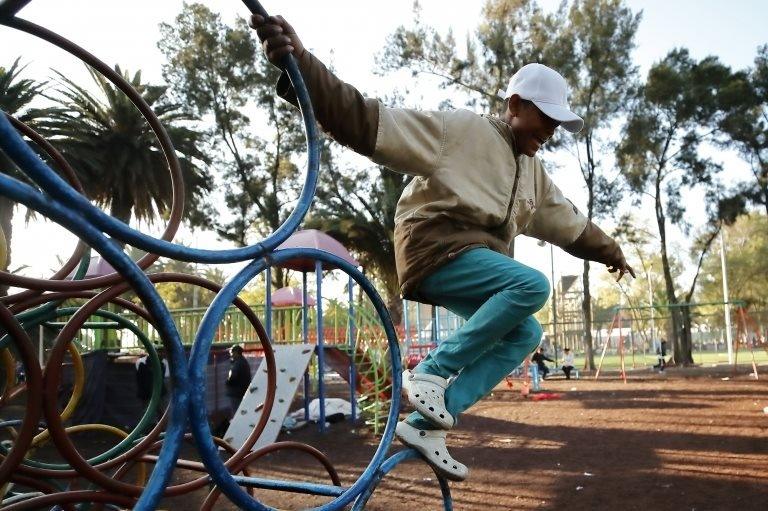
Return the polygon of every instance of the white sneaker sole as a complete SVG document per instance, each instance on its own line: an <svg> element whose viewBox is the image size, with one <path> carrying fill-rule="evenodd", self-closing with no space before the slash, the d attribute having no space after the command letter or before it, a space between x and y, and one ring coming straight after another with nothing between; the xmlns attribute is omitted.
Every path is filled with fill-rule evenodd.
<svg viewBox="0 0 768 511"><path fill-rule="evenodd" d="M438 474L452 481L464 481L468 475L468 468L456 460L448 453L445 443L445 430L421 430L401 421L396 426L396 437L405 445L414 449L419 452Z"/></svg>

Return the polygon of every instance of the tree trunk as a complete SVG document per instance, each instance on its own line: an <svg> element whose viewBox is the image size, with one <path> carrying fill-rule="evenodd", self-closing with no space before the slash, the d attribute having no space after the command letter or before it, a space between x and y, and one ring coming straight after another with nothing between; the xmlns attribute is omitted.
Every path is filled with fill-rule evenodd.
<svg viewBox="0 0 768 511"><path fill-rule="evenodd" d="M15 203L4 197L0 197L0 226L5 234L7 245L7 254L5 264L6 268L10 268L12 244L11 245L13 231L12 226L12 220L14 212ZM0 285L0 297L7 296L8 292L8 286ZM0 264L0 268L4 265Z"/></svg>
<svg viewBox="0 0 768 511"><path fill-rule="evenodd" d="M133 204L121 204L120 202L113 200L110 206L110 215L114 218L121 221L127 225L131 222L132 214ZM119 240L115 239L114 241L121 250L124 250L126 244Z"/></svg>
<svg viewBox="0 0 768 511"><path fill-rule="evenodd" d="M692 360L690 351L685 351L686 348L681 341L681 337L682 321L680 308L677 307L678 301L675 291L673 278L671 274L670 266L668 258L666 242L665 221L663 214L659 214L657 209L657 219L660 236L661 255L666 295L672 322L672 327L670 331L673 350L673 357L676 364L681 364L686 365L692 363Z"/></svg>
<svg viewBox="0 0 768 511"><path fill-rule="evenodd" d="M674 288L674 282L671 273L664 240L662 240L662 263L665 282L665 290L671 318L672 322L672 327L669 331L672 337L671 342L673 349L673 356L676 363L683 363L686 359L680 339L681 327L681 310L676 306L678 302Z"/></svg>
<svg viewBox="0 0 768 511"><path fill-rule="evenodd" d="M287 285L287 271L286 269L274 266L276 267L272 267L272 279L273 289L277 290L282 288ZM308 282L308 287L310 287L309 284Z"/></svg>
<svg viewBox="0 0 768 511"><path fill-rule="evenodd" d="M687 365L692 364L692 359L690 351L690 346L685 346L681 340L682 326L681 309L677 307L678 301L675 290L674 282L671 272L668 256L666 241L666 220L663 208L661 194L661 168L658 169L655 187L655 213L659 235L661 252L661 256L667 301L672 323L672 327L670 331L673 351L673 359L676 364Z"/></svg>
<svg viewBox="0 0 768 511"><path fill-rule="evenodd" d="M584 340L586 351L585 356L586 368L590 370L595 370L594 351L592 333L592 321L591 298L590 281L589 277L590 267L589 261L586 258L583 262L583 272L582 276L583 288L583 298L582 307L584 330ZM588 137L587 142L588 166L590 170L588 174L585 178L588 192L587 211L587 217L590 222L594 215L594 203L595 199L594 180L594 171L595 167L591 157L591 143Z"/></svg>
<svg viewBox="0 0 768 511"><path fill-rule="evenodd" d="M588 370L595 370L594 353L592 334L592 324L591 299L589 275L590 265L588 260L583 260L584 268L582 277L583 281L583 297L582 308L584 328L584 338L586 350L585 356Z"/></svg>
<svg viewBox="0 0 768 511"><path fill-rule="evenodd" d="M681 308L681 318L682 322L681 329L681 341L680 341L682 353L687 355L682 361L678 361L676 357L676 362L681 363L685 366L692 365L694 364L692 355L693 351L692 330L692 323L690 307L685 306Z"/></svg>
<svg viewBox="0 0 768 511"><path fill-rule="evenodd" d="M690 306L685 305L681 310L682 320L681 345L683 353L689 354L688 360L683 361L683 365L694 364L693 357L692 322ZM702 248L698 261L695 274L688 292L684 296L685 303L688 304L692 302L697 280L700 274L703 261L712 244L717 237L723 227L721 222L712 232Z"/></svg>
<svg viewBox="0 0 768 511"><path fill-rule="evenodd" d="M389 311L392 322L396 330L399 325L401 324L403 316L403 303L402 299L398 293L387 292L387 307Z"/></svg>

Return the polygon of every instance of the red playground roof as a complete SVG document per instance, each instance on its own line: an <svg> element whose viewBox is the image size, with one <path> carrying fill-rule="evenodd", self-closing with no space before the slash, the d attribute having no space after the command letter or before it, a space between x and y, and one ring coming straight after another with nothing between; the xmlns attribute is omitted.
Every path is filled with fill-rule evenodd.
<svg viewBox="0 0 768 511"><path fill-rule="evenodd" d="M297 306L302 305L302 290L297 287L284 287L272 293L271 300L272 305L276 307ZM317 303L314 297L308 294L307 301L307 306L313 306Z"/></svg>
<svg viewBox="0 0 768 511"><path fill-rule="evenodd" d="M355 266L360 266L359 262L353 258L343 245L333 238L321 231L312 229L298 231L295 233L279 246L278 249L297 248L312 248L321 250L328 252L341 258ZM279 265L284 268L306 272L313 272L315 268L315 262L307 258L300 258L288 261ZM323 263L323 269L327 271L336 267L327 263Z"/></svg>

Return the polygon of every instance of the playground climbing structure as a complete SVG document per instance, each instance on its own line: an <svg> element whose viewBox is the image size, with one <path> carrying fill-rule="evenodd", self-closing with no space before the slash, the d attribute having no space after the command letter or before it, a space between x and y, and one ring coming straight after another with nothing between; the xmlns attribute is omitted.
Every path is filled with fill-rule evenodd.
<svg viewBox="0 0 768 511"><path fill-rule="evenodd" d="M0 300L0 361L7 370L0 406L25 395L23 418L0 422L0 428L11 433L12 441L1 444L0 473L2 508L9 511L55 507L73 510L75 505L92 503L141 510L157 509L159 501L213 485L200 509L213 509L222 493L239 508L258 511L273 509L249 494L249 488L302 492L328 497L318 510L363 509L381 479L401 462L419 457L413 450L404 450L388 457L399 409L401 361L397 337L383 300L358 268L345 260L318 249L277 248L298 229L310 207L318 180L320 150L317 128L306 87L291 55L282 63L298 96L307 140L307 167L303 188L294 210L280 227L260 242L246 247L221 250L193 249L173 242L183 211L184 189L180 164L167 132L149 106L124 78L92 54L54 32L17 16L31 0L0 0L0 24L39 38L79 58L126 94L147 120L168 163L174 193L167 226L159 239L138 231L104 213L86 199L70 165L51 144L17 119L0 114L0 149L25 174L25 182L0 173L0 194L69 230L81 240L70 259L49 279L31 279L0 271L1 283L23 290ZM389 374L391 378L391 402L379 446L355 482L343 487L329 459L316 449L291 442L278 442L252 451L265 429L275 404L278 367L268 334L254 312L236 297L249 282L273 266L304 258L345 271L370 299L386 335ZM73 336L84 327L100 327L89 318L96 316L133 331L146 350L155 375L162 374L159 357L144 332L121 316L103 316L109 304L129 311L152 325L163 345L170 372L169 405L158 424L152 421L160 401L163 383L154 375L151 399L137 427L127 433L97 424L65 427L66 416L77 403L84 373L76 369L77 386L64 410L59 409L57 398L67 354L76 365L80 355ZM262 411L239 449L211 433L206 406L206 365L218 327L232 305L243 312L263 348L267 390L261 403L248 403ZM250 469L264 454L282 449L300 449L311 455L328 473L330 484L252 477ZM154 286L162 282L184 282L211 290L217 294L194 330L182 335ZM224 287L191 275L145 272L160 257L207 264L248 262ZM57 318L64 300L85 300L59 329L47 358L41 364L28 332ZM115 435L120 442L88 460L77 450L72 434L97 430ZM89 249L97 252L116 272L84 280L90 258ZM64 461L56 463L35 459L35 448L49 441ZM186 439L193 439L200 461L179 459L181 443ZM195 480L174 483L175 468L182 467L199 473ZM114 241L140 249L147 254L134 263ZM445 510L453 508L447 483L438 475ZM268 16L258 1L243 0L251 12ZM17 362L24 368L24 382L8 377ZM138 464L138 480L125 477ZM121 297L132 290L140 303ZM28 141L47 156L44 161ZM184 343L192 343L187 357ZM219 449L229 456L223 461Z"/></svg>

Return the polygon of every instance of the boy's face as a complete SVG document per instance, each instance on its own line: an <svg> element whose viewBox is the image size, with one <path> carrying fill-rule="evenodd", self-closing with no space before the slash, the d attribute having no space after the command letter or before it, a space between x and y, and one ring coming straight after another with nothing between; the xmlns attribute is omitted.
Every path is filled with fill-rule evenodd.
<svg viewBox="0 0 768 511"><path fill-rule="evenodd" d="M515 135L518 151L532 158L541 147L554 133L555 129L559 126L559 122L550 118L540 111L533 103L522 100L518 95L513 95L508 99L505 120L512 128Z"/></svg>

